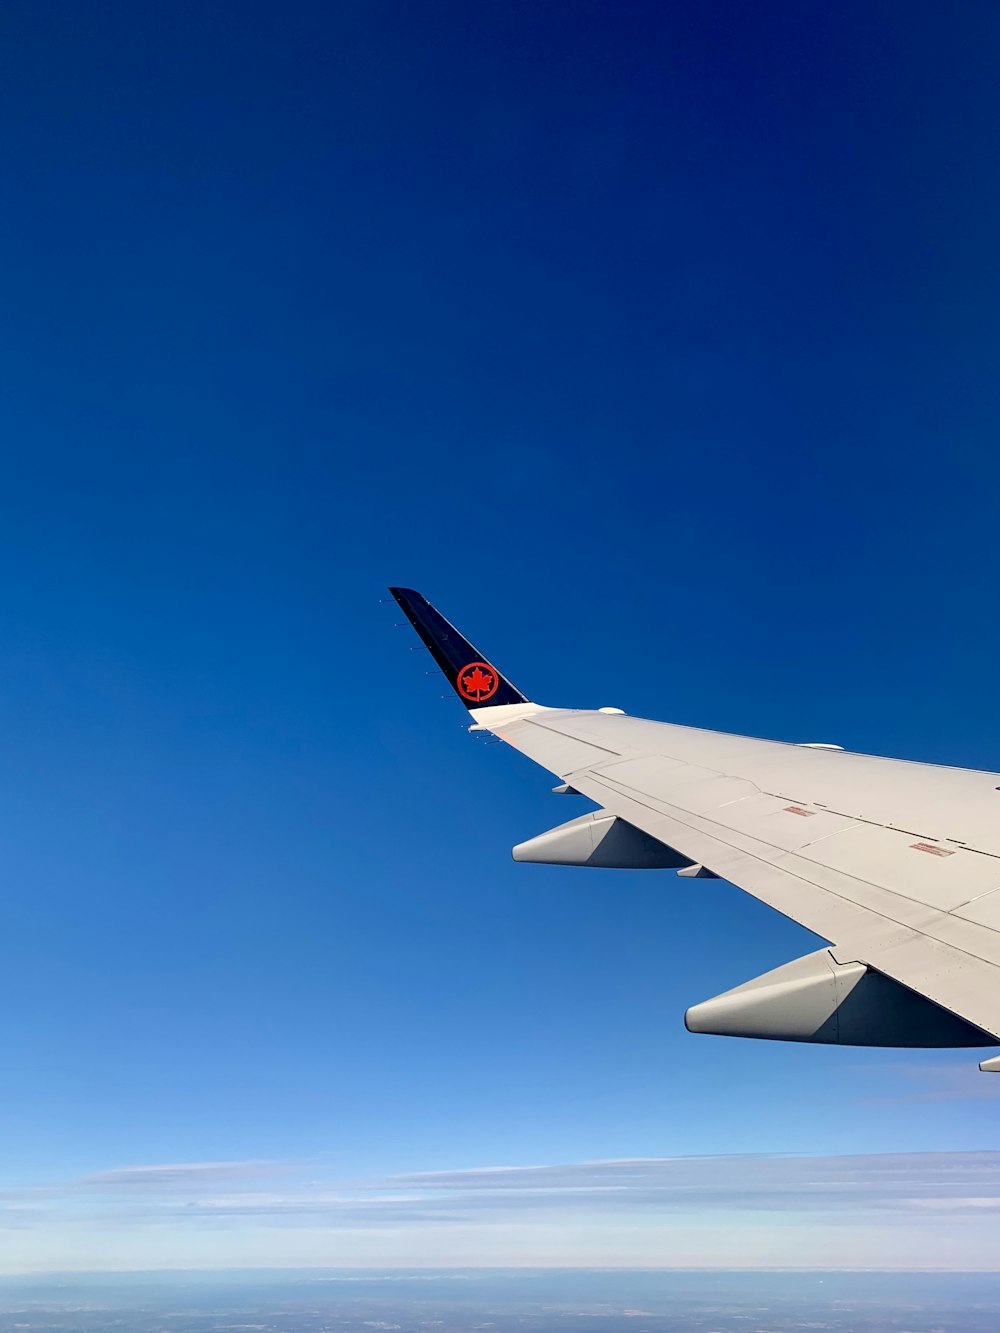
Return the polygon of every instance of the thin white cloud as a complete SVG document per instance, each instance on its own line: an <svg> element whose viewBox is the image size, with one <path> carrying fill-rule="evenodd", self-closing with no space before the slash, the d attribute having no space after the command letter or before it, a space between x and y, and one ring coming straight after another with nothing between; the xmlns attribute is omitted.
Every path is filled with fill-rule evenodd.
<svg viewBox="0 0 1000 1333"><path fill-rule="evenodd" d="M177 1185L197 1185L216 1180L258 1179L266 1175L285 1174L291 1169L287 1163L263 1160L248 1160L196 1162L125 1166L90 1174L80 1182L83 1186L95 1188L112 1187L136 1187L144 1189Z"/></svg>
<svg viewBox="0 0 1000 1333"><path fill-rule="evenodd" d="M810 1156L748 1155L617 1159L535 1166L477 1166L462 1170L427 1171L382 1178L351 1189L332 1181L299 1182L287 1190L261 1189L263 1178L284 1176L291 1181L300 1167L269 1160L172 1164L116 1168L88 1176L73 1187L78 1196L91 1197L95 1209L127 1210L138 1219L160 1220L166 1215L292 1218L327 1218L332 1226L348 1218L357 1224L422 1219L511 1220L543 1215L662 1216L747 1213L842 1214L910 1213L917 1207L957 1213L986 1207L981 1200L994 1200L1000 1210L1000 1152L980 1152Z"/></svg>
<svg viewBox="0 0 1000 1333"><path fill-rule="evenodd" d="M1000 1152L841 1155L837 1156L749 1155L738 1156L622 1159L534 1167L412 1173L394 1178L394 1183L454 1199L470 1210L501 1209L516 1201L529 1208L587 1203L596 1208L619 1211L770 1210L804 1212L859 1209L907 1208L913 1198L932 1198L961 1207L960 1199L970 1196L969 1183L975 1183L977 1194L991 1189L1000 1200Z"/></svg>

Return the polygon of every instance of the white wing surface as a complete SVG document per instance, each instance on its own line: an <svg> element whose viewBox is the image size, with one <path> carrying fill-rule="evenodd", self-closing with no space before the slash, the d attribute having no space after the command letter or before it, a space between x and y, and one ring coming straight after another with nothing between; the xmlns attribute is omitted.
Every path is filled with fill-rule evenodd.
<svg viewBox="0 0 1000 1333"><path fill-rule="evenodd" d="M1000 1042L1000 774L956 769L725 734L633 718L616 712L548 709L528 702L439 616L456 660L452 682L479 727L516 748L603 808L516 848L517 859L585 865L680 865L682 874L715 873L828 941L832 946L688 1012L695 1030L874 1045L988 1045ZM404 590L392 590L426 643L430 630ZM481 671L462 684L467 661Z"/></svg>

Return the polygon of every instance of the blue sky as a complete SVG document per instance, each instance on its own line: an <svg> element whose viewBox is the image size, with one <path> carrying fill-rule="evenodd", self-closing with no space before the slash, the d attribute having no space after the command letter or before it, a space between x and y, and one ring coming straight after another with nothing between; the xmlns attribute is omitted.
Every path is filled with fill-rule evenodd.
<svg viewBox="0 0 1000 1333"><path fill-rule="evenodd" d="M148 1266L156 1262L460 1262L464 1252L449 1232L412 1216L379 1239L329 1223L307 1245L276 1206L260 1240L191 1211L166 1235L148 1190L126 1226L83 1181L136 1166L232 1170L262 1162L342 1189L414 1173L698 1155L947 1153L994 1148L999 1088L975 1071L975 1055L835 1051L689 1037L684 1007L816 946L812 937L722 884L513 865L509 846L571 815L543 772L470 736L383 590L392 582L420 588L535 699L1000 770L995 624L1000 228L996 6L912 4L431 4L76 6L38 1L9 11L1 46L0 382L0 861L4 874L0 1026L0 1186L48 1200L6 1251L10 1267ZM636 1249L600 1220L563 1261L616 1262ZM894 1228L872 1202L852 1253L892 1262ZM789 1232L760 1221L731 1254L787 1256ZM940 1227L914 1210L912 1254L931 1264ZM708 1235L748 1205L717 1194L702 1207ZM483 1233L474 1260L519 1261L508 1245ZM691 1219L653 1242L665 1263ZM824 1249L815 1210L792 1228Z"/></svg>

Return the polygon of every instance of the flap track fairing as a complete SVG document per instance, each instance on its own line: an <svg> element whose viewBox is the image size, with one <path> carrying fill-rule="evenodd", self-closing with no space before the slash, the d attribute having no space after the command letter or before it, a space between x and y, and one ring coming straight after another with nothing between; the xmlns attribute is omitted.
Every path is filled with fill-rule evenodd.
<svg viewBox="0 0 1000 1333"><path fill-rule="evenodd" d="M989 1034L860 962L837 963L829 949L822 949L762 975L691 1008L685 1013L685 1024L690 1032L827 1044L886 1047L935 1048L999 1045Z"/></svg>
<svg viewBox="0 0 1000 1333"><path fill-rule="evenodd" d="M552 829L514 847L512 852L513 860L521 862L626 869L674 869L691 865L689 859L625 821L601 809L584 815Z"/></svg>

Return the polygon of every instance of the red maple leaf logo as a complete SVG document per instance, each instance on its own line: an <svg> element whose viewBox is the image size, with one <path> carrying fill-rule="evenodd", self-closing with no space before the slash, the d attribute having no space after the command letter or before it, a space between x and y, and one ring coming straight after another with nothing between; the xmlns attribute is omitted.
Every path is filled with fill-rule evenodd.
<svg viewBox="0 0 1000 1333"><path fill-rule="evenodd" d="M480 702L490 697L496 692L498 681L496 673L485 663L475 662L462 669L458 674L458 685L460 693L466 698L476 702Z"/></svg>

